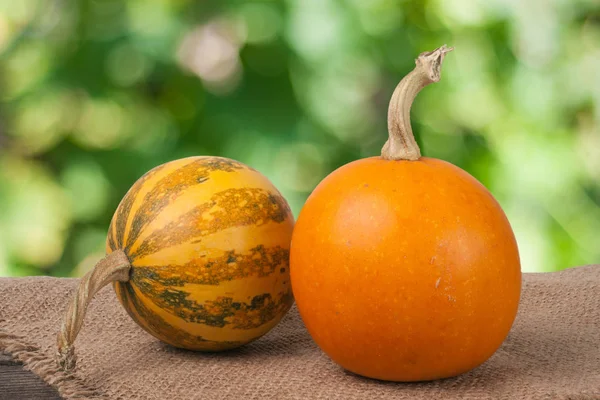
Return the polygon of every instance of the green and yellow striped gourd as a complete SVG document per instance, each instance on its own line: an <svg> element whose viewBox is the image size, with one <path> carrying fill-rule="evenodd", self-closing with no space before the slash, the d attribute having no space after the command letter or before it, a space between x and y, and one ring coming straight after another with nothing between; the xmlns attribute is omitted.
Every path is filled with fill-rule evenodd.
<svg viewBox="0 0 600 400"><path fill-rule="evenodd" d="M182 348L205 351L219 351L237 347L259 338L275 326L290 308L293 302L289 272L289 252L294 220L287 202L267 178L255 170L237 161L219 157L191 157L170 162L154 168L143 176L132 186L119 205L111 222L106 245L107 257L83 278L70 306L58 337L58 361L67 370L75 367L75 358L73 344L80 328L89 301L102 286L112 282L118 298L131 317L145 330L163 342Z"/></svg>

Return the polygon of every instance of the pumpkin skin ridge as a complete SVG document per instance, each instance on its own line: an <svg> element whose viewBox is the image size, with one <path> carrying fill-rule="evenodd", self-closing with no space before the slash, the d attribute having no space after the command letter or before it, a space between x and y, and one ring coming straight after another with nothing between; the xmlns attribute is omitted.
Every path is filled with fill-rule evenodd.
<svg viewBox="0 0 600 400"><path fill-rule="evenodd" d="M133 185L126 194L118 208L118 212L115 215L114 233L116 242L114 243L121 248L125 247L126 238L125 237L126 228L132 207L140 191L150 179L167 168L166 164L162 164L152 169L145 174L137 181Z"/></svg>
<svg viewBox="0 0 600 400"><path fill-rule="evenodd" d="M193 161L195 157L186 158L159 165L142 175L131 187L120 202L114 214L109 227L109 231L113 236L113 240L116 248L125 248L132 218L131 209L135 207L138 202L142 202L147 193L143 190L147 190L147 186L155 179L161 179L176 170ZM151 186L157 185L158 181ZM143 192L143 196L139 195Z"/></svg>
<svg viewBox="0 0 600 400"><path fill-rule="evenodd" d="M225 341L223 342L210 341L198 336L193 336L176 328L169 324L139 301L133 287L123 283L115 282L114 287L119 299L123 298L122 304L129 315L137 324L153 336L163 342L176 348L219 352L238 347L245 343L240 342Z"/></svg>
<svg viewBox="0 0 600 400"><path fill-rule="evenodd" d="M119 295L125 295L122 303L128 312L137 322L144 321L141 326L157 338L176 347L197 350L218 351L231 349L251 342L263 336L283 318L284 312L287 312L293 303L291 290L281 297L282 312L275 315L273 319L266 321L253 329L263 332L244 341L226 340L211 340L201 335L192 334L181 328L169 323L162 317L145 305L154 304L160 311L178 319L181 319L154 302L154 298L147 297L136 284L129 284L117 283L114 285L124 285L125 289ZM192 322L189 324L206 325L200 322ZM226 327L222 328L237 329L234 327Z"/></svg>
<svg viewBox="0 0 600 400"><path fill-rule="evenodd" d="M222 317L221 325L214 325L206 321L195 320L204 313L204 306L192 300L188 300L182 294L190 294L181 288L186 284L213 285L218 286L221 282L247 278L251 276L262 277L267 277L275 273L282 274L289 270L289 250L278 246L274 248L266 248L259 246L246 254L237 254L233 251L226 252L222 257L213 258L207 262L192 260L188 265L138 266L132 263L131 284L135 285L144 295L162 309L188 322L202 323L213 326L224 326L232 322L224 322L224 318L233 317L234 312L230 311L231 315ZM260 321L256 324L240 321L231 328L236 329L246 329L259 327L275 318L280 312L289 310L294 301L289 282L285 281L288 291L275 293L274 297L269 294L269 305L273 306L271 314L261 315ZM214 307L218 301L229 303L232 309L238 309L264 312L255 305L257 299L269 293L261 293L253 296L250 302L235 301L230 297L220 297L208 301L207 307ZM216 271L216 275L210 275L206 278L189 276L184 273L191 270L195 271L198 276ZM223 272L230 262L236 262L237 269L232 273L227 274ZM191 315L186 315L176 309L195 312ZM223 308L222 304L215 306Z"/></svg>
<svg viewBox="0 0 600 400"><path fill-rule="evenodd" d="M183 243L163 248L157 248L155 252L144 256L135 258L134 262L136 267L143 267L180 266L185 265L202 269L203 273L209 272L202 268L211 257L219 259L232 251L237 255L242 255L254 252L257 259L265 258L260 254L266 249L275 249L279 247L283 249L275 252L280 252L288 249L288 245L278 237L288 234L290 221L282 223L271 222L260 226L246 225L239 227L228 228L200 238L193 238ZM226 267L236 267L235 262ZM276 250L265 250L269 252ZM287 262L285 267L289 267Z"/></svg>
<svg viewBox="0 0 600 400"><path fill-rule="evenodd" d="M163 210L189 187L205 182L210 179L212 171L231 172L238 170L245 169L244 165L236 161L218 157L189 157L189 162L171 171L165 176L160 179L149 192L145 194L142 205L131 217L127 214L124 219L127 220L131 219L130 227L126 247L131 247L139 237L143 231ZM132 202L134 202L138 193L133 193ZM161 190L165 186L169 186L166 191Z"/></svg>
<svg viewBox="0 0 600 400"><path fill-rule="evenodd" d="M285 201L281 195L276 195L261 188L232 188L215 193L211 201L197 206L181 215L175 220L158 230L153 231L134 251L132 255L134 259L139 257L146 256L153 253L155 248L164 248L185 243L227 228L249 225L260 226L270 221L281 223L287 219L288 213L283 205ZM227 209L227 203L233 203L236 197L245 196L249 207L238 207L232 210L232 204L227 211L209 213L215 218L209 221L197 218L217 207ZM255 209L257 205L262 209L267 210L262 214L258 214ZM231 216L234 212L238 214L238 220ZM201 228L202 223L208 225Z"/></svg>
<svg viewBox="0 0 600 400"><path fill-rule="evenodd" d="M109 227L109 231L107 237L107 241L106 245L109 250L114 251L118 248L115 242L114 235L112 229L112 224L110 229Z"/></svg>
<svg viewBox="0 0 600 400"><path fill-rule="evenodd" d="M182 214L202 205L209 207L202 219L207 220L216 220L211 223L215 224L220 220L233 219L229 212L218 216L219 208L223 209L222 205L226 207L226 201L237 204L233 212L238 214L238 218L243 217L238 209L243 196L252 203L252 191L255 197L262 197L267 196L274 201L269 202L265 199L260 199L262 203L256 206L268 209L279 207L275 211L279 211L282 215L288 214L282 218L293 218L291 211L279 192L268 180L258 173L247 169L240 169L233 172L211 171L210 179L200 184L190 186L162 209L160 213L154 216L135 241L127 246L130 254L135 254L140 246L156 231L163 229L170 224L173 228L173 221L182 218ZM249 216L259 211L249 208L251 204L246 204L245 208ZM184 221L186 227L193 230L194 221ZM152 186L158 183L154 180L147 184ZM236 198L235 194L236 190L242 197ZM228 189L233 196L227 196ZM220 229L217 225L211 229ZM244 195L244 190L250 192ZM233 226L237 224L229 224Z"/></svg>
<svg viewBox="0 0 600 400"><path fill-rule="evenodd" d="M205 262L198 259L192 260L183 265L172 264L157 266L147 265L141 266L134 263L132 271L138 274L147 271L147 278L149 274L153 275L150 279L161 285L170 286L180 286L184 283L194 283L206 285L217 285L221 282L253 276L264 277L272 274L278 269L281 274L289 269L289 250L278 246L267 248L261 245L252 248L249 252L241 253L234 250L225 251L221 257L214 257ZM192 268L198 275L206 273L207 277L182 276ZM235 263L238 270L229 273L225 270L228 264ZM134 273L132 280L137 279ZM265 272L265 264L269 271ZM167 277L161 275L171 275Z"/></svg>
<svg viewBox="0 0 600 400"><path fill-rule="evenodd" d="M291 290L284 294L279 293L277 300L272 298L271 293L264 293L256 295L249 302L242 302L234 301L232 297L219 297L201 304L193 300L187 300L188 292L168 286L164 286L159 289L147 284L136 282L136 287L152 302L166 312L189 323L196 323L219 328L227 327L233 329L252 329L259 328L275 319L280 312L289 310L291 303ZM245 319L236 318L235 310L247 312L257 311L261 314L259 321L249 321ZM213 308L221 309L221 314L216 314L206 311ZM268 303L269 308L261 308L260 301ZM231 323L228 319L234 319ZM184 311L190 313L185 315Z"/></svg>
<svg viewBox="0 0 600 400"><path fill-rule="evenodd" d="M147 179L140 178L121 202L112 221L106 245L108 253L121 248L127 255L131 263L130 282L113 284L120 302L134 321L156 338L175 347L203 351L223 351L249 343L261 337L276 325L291 307L294 301L289 278L289 249L294 219L288 204L277 189L263 176L255 170L235 161L232 165L241 165L224 175L218 167L227 163L219 156L216 163L209 157L190 157L186 162L174 169L164 164L145 174ZM211 298L209 292L200 303L190 292L209 282L222 293L222 285L228 282L244 285L245 279L264 279L262 286L269 289L252 293L252 285L248 290L248 300L220 295ZM144 210L155 210L143 229L132 235L133 221L143 215L139 208L149 199L159 199L158 207L145 206ZM215 269L228 267L232 262L236 269L230 277L228 272L217 272L208 280L197 276L211 258ZM234 243L245 243L243 237L251 234L257 244L250 248L227 246L229 234L238 238ZM172 247L183 252L176 264L170 264L166 261L170 254L153 256L157 250L164 252ZM195 193L212 193L213 202L202 201L192 208L192 187ZM178 170L186 167L190 173L184 176L191 184L183 185L172 179ZM205 248L205 240L215 247L205 259L191 254ZM118 246L116 223L117 215L125 231L117 233L126 246ZM160 189L170 179L170 184L180 185L172 198L168 187ZM268 248L260 243L260 236L277 234L266 241ZM209 171L191 167L195 163L215 168ZM155 275L158 282L150 282L147 275L157 271L163 271ZM247 183L242 177L246 172L257 175ZM188 196L184 203L174 203L178 196ZM149 224L165 212L170 213L153 224ZM175 312L187 306L191 308L187 313ZM204 326L210 334L208 338L201 334ZM148 259L143 266L137 264L137 259ZM179 235L174 241L161 239L161 235L169 238ZM230 174L241 174L239 178L229 179ZM219 329L223 329L223 339L219 339ZM192 284L184 288L185 278ZM191 257L187 263L180 262L186 257ZM176 204L181 204L186 207L178 209ZM201 189L209 181L215 182ZM225 236L215 233L228 232ZM176 226L181 222L184 229ZM149 265L153 260L160 263Z"/></svg>

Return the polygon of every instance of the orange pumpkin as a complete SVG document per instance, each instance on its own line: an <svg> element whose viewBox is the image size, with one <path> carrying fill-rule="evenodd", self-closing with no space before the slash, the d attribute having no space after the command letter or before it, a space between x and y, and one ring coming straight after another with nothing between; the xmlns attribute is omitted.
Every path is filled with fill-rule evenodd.
<svg viewBox="0 0 600 400"><path fill-rule="evenodd" d="M448 50L445 46L435 51L421 54L416 62L417 66L398 86L391 100L389 114L390 137L380 156L359 160L343 166L324 179L310 196L299 215L293 235L290 262L292 286L299 311L310 334L323 351L345 369L367 377L396 381L419 381L455 376L480 365L496 351L508 334L517 312L521 286L520 261L514 234L502 209L487 189L468 173L444 161L421 156L411 131L409 117L410 104L419 90L428 84L439 80L441 63Z"/></svg>
<svg viewBox="0 0 600 400"><path fill-rule="evenodd" d="M93 294L103 285L113 282L118 298L131 317L145 330L165 343L192 350L217 351L238 347L260 337L276 325L293 303L289 277L289 249L294 221L287 202L268 179L252 168L233 160L217 157L190 157L161 165L148 172L133 185L121 202L114 215L107 238L107 256L84 278L69 310L59 338L60 362L68 369L75 367L72 346L83 319L83 312Z"/></svg>

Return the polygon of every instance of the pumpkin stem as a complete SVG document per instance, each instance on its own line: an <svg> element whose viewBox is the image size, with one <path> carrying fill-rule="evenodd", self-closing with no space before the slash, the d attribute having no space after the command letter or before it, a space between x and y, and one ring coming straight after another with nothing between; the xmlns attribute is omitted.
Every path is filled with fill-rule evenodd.
<svg viewBox="0 0 600 400"><path fill-rule="evenodd" d="M439 81L441 74L441 66L446 53L450 52L454 48L444 45L434 51L421 53L415 61L416 67L400 81L391 98L388 110L388 128L389 138L382 150L382 158L389 160L418 160L421 156L420 149L414 138L410 121L410 109L417 94L427 85Z"/></svg>
<svg viewBox="0 0 600 400"><path fill-rule="evenodd" d="M116 250L105 257L96 264L94 268L81 279L79 286L69 305L57 339L58 350L57 353L57 360L60 367L65 371L74 369L76 363L76 359L74 351L74 342L82 326L86 311L89 304L94 295L102 288L108 284L115 281L126 282L129 280L129 274L131 267L128 257L123 250Z"/></svg>

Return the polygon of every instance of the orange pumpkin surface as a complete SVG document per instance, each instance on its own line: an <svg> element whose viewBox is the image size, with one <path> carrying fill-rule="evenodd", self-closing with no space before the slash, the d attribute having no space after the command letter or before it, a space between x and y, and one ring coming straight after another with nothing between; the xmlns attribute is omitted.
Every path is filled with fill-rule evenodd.
<svg viewBox="0 0 600 400"><path fill-rule="evenodd" d="M502 209L485 187L465 171L444 161L420 156L419 150L406 141L393 143L392 136L386 147L404 148L403 157L394 158L384 149L383 156L359 160L341 167L322 181L310 196L300 213L293 233L290 263L292 286L299 311L310 334L323 351L344 368L361 375L384 380L403 381L428 380L453 376L467 371L486 361L501 344L509 332L517 311L521 286L521 276L518 249L511 227ZM440 65L445 51L437 55Z"/></svg>

